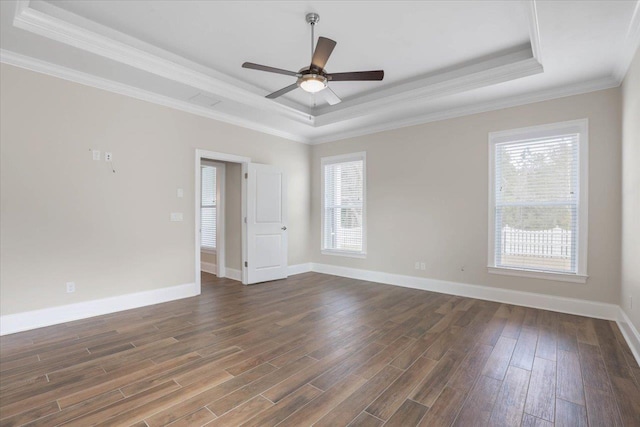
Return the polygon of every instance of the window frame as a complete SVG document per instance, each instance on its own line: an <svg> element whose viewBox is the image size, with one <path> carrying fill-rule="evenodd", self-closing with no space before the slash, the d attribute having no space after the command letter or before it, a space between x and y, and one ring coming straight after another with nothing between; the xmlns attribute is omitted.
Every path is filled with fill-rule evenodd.
<svg viewBox="0 0 640 427"><path fill-rule="evenodd" d="M199 228L202 230L202 209L206 207L214 207L216 211L216 236L215 234L216 247L203 246L200 240L200 251L208 254L217 255L217 250L219 239L218 233L223 224L222 220L220 217L220 212L222 208L221 200L222 196L222 185L224 185L225 165L222 163L202 159L200 166L200 187L202 193L202 181L203 177L202 170L205 167L214 167L216 172L216 200L214 206L202 205L202 194L200 194L200 199L199 203L200 209L200 221ZM200 238L202 241L202 231L200 233Z"/></svg>
<svg viewBox="0 0 640 427"><path fill-rule="evenodd" d="M587 272L588 244L588 161L588 119L575 120L494 132L490 132L488 136L489 158L489 187L488 210L488 260L487 269L489 273L494 274L580 283L586 283L588 277ZM577 216L576 261L576 273L543 271L521 268L496 266L495 251L495 229L496 209L495 186L495 144L530 139L547 137L568 133L578 133L578 193Z"/></svg>
<svg viewBox="0 0 640 427"><path fill-rule="evenodd" d="M321 158L321 209L320 240L321 254L328 255L356 258L366 258L367 252L367 214L366 210L367 188L367 169L366 152L355 152L346 154L324 157ZM362 250L358 252L327 248L325 248L325 238L324 234L325 220L325 166L332 164L342 163L361 160L363 162L362 209Z"/></svg>

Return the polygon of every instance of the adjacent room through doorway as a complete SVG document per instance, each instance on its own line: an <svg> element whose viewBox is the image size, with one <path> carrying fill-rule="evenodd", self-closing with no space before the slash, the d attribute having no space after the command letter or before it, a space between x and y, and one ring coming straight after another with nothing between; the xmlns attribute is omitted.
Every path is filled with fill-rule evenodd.
<svg viewBox="0 0 640 427"><path fill-rule="evenodd" d="M204 272L241 281L242 259L242 215L241 200L242 168L240 163L215 161L202 158L200 168L200 260L200 270Z"/></svg>

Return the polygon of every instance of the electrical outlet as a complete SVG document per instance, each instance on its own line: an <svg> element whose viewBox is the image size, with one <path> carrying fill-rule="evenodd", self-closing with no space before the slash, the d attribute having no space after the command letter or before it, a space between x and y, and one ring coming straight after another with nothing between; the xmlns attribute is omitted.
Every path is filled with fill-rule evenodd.
<svg viewBox="0 0 640 427"><path fill-rule="evenodd" d="M178 221L183 221L183 214L180 212L176 213L171 213L170 218L171 221L180 222Z"/></svg>
<svg viewBox="0 0 640 427"><path fill-rule="evenodd" d="M101 152L98 150L92 150L93 160L95 160L99 161L101 158Z"/></svg>
<svg viewBox="0 0 640 427"><path fill-rule="evenodd" d="M110 152L105 152L105 156L104 157L106 162L111 162L112 160L112 153Z"/></svg>
<svg viewBox="0 0 640 427"><path fill-rule="evenodd" d="M426 263L424 262L420 262L420 270L424 270L422 271L426 270Z"/></svg>
<svg viewBox="0 0 640 427"><path fill-rule="evenodd" d="M415 263L415 269L418 270L420 269L420 263L421 262L417 261Z"/></svg>
<svg viewBox="0 0 640 427"><path fill-rule="evenodd" d="M75 292L75 290L76 286L74 282L67 282L66 285L66 291L67 293L71 293Z"/></svg>

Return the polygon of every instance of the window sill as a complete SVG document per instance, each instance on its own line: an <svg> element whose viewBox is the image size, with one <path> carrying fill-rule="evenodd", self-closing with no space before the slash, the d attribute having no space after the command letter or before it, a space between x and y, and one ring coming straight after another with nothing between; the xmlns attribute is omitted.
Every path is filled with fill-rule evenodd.
<svg viewBox="0 0 640 427"><path fill-rule="evenodd" d="M487 268L489 273L492 274L514 276L532 278L548 280L561 281L577 283L586 283L588 276L584 275L565 273L545 272L543 271L529 270L510 268L488 266Z"/></svg>
<svg viewBox="0 0 640 427"><path fill-rule="evenodd" d="M366 258L366 253L364 252L353 252L334 250L324 250L325 249L321 250L321 255L341 256L345 257L358 258L362 259Z"/></svg>
<svg viewBox="0 0 640 427"><path fill-rule="evenodd" d="M213 255L217 255L217 250L214 248L207 248L201 247L201 249L200 249L202 253L212 254Z"/></svg>

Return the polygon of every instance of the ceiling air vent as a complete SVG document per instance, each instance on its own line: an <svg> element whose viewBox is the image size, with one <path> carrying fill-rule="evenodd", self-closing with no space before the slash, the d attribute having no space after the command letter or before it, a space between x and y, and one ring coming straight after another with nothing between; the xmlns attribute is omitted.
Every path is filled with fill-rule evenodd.
<svg viewBox="0 0 640 427"><path fill-rule="evenodd" d="M221 102L221 100L215 98L207 94L199 93L189 98L190 102L204 107L211 108Z"/></svg>

